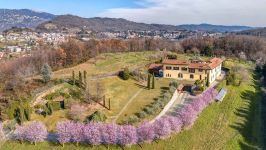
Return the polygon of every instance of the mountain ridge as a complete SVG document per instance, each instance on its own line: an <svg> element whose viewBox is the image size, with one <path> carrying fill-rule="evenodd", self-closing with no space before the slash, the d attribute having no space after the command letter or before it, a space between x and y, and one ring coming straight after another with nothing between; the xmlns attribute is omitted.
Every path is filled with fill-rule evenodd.
<svg viewBox="0 0 266 150"><path fill-rule="evenodd" d="M56 16L52 14L44 12L38 12L33 10L25 9L0 9L0 32L5 31L3 30L9 29L13 27L28 28L34 28L41 23L52 19Z"/></svg>
<svg viewBox="0 0 266 150"><path fill-rule="evenodd" d="M13 27L26 28L36 28L37 31L52 32L60 32L68 30L74 31L79 31L84 29L101 32L116 31L126 31L130 30L137 31L178 31L183 30L195 32L201 31L206 32L237 32L254 29L253 27L243 26L227 26L223 25L201 24L190 24L176 25L156 24L152 24L140 23L132 21L127 20L122 18L106 18L108 17L100 18L102 17L86 18L77 16L68 14L69 15L54 15L49 13L26 9L0 9L0 32Z"/></svg>
<svg viewBox="0 0 266 150"><path fill-rule="evenodd" d="M176 27L183 29L193 31L200 31L217 32L237 32L247 30L254 29L254 27L245 26L231 25L228 26L224 25L216 25L204 23L200 24L187 24L179 25Z"/></svg>

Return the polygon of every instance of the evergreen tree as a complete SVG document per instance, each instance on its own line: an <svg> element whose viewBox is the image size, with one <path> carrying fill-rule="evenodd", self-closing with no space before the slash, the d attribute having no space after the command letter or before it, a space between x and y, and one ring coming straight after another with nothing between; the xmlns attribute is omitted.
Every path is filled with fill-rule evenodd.
<svg viewBox="0 0 266 150"><path fill-rule="evenodd" d="M43 65L41 70L41 74L44 82L46 83L50 81L51 79L52 74L52 70L50 66L46 63L46 64Z"/></svg>
<svg viewBox="0 0 266 150"><path fill-rule="evenodd" d="M29 121L31 120L30 108L26 108L25 110L24 108L24 114L26 119Z"/></svg>
<svg viewBox="0 0 266 150"><path fill-rule="evenodd" d="M150 77L151 77L149 73L148 75L147 84L147 88L150 89Z"/></svg>
<svg viewBox="0 0 266 150"><path fill-rule="evenodd" d="M153 73L152 78L152 89L155 89L155 78Z"/></svg>
<svg viewBox="0 0 266 150"><path fill-rule="evenodd" d="M123 72L122 71L122 76L121 76L123 80L128 80L130 76L130 73L128 68L125 68Z"/></svg>
<svg viewBox="0 0 266 150"><path fill-rule="evenodd" d="M263 76L266 77L266 62L263 66L262 71Z"/></svg>
<svg viewBox="0 0 266 150"><path fill-rule="evenodd" d="M83 73L84 78L83 76L84 80L85 88L87 85L87 73L86 69Z"/></svg>
<svg viewBox="0 0 266 150"><path fill-rule="evenodd" d="M82 84L82 74L79 70L79 84Z"/></svg>
<svg viewBox="0 0 266 150"><path fill-rule="evenodd" d="M73 69L72 74L73 85L77 84L76 83L75 78L75 71Z"/></svg>

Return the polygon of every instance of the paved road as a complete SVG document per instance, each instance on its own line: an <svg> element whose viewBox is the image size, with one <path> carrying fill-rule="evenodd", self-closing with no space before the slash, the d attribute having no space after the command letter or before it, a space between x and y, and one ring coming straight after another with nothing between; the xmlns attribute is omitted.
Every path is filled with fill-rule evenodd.
<svg viewBox="0 0 266 150"><path fill-rule="evenodd" d="M161 112L158 116L151 121L150 121L151 123L165 115L168 115L172 113L176 108L178 106L184 103L186 98L190 95L187 92L179 93L176 91L173 95L171 99Z"/></svg>

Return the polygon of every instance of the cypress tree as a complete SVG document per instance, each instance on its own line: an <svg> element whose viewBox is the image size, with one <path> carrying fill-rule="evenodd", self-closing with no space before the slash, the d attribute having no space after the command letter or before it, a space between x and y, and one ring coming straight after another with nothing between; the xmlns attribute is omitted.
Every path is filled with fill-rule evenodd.
<svg viewBox="0 0 266 150"><path fill-rule="evenodd" d="M73 69L72 73L72 77L73 83L74 86L76 84L75 81L76 83L75 78L75 71Z"/></svg>
<svg viewBox="0 0 266 150"><path fill-rule="evenodd" d="M82 74L79 70L79 84L82 84Z"/></svg>
<svg viewBox="0 0 266 150"><path fill-rule="evenodd" d="M24 108L24 113L25 117L29 122L31 119L31 118L30 114L31 116L30 112L30 108L26 108L25 110Z"/></svg>
<svg viewBox="0 0 266 150"><path fill-rule="evenodd" d="M85 88L87 85L87 72L88 71L84 70L83 74L84 78L83 76L84 80Z"/></svg>
<svg viewBox="0 0 266 150"><path fill-rule="evenodd" d="M41 70L41 74L44 82L46 83L50 81L52 76L52 70L50 66L46 63L46 64L43 65Z"/></svg>
<svg viewBox="0 0 266 150"><path fill-rule="evenodd" d="M155 89L155 78L153 73L152 78L152 89Z"/></svg>
<svg viewBox="0 0 266 150"><path fill-rule="evenodd" d="M147 87L149 90L150 88L150 74L148 74Z"/></svg>

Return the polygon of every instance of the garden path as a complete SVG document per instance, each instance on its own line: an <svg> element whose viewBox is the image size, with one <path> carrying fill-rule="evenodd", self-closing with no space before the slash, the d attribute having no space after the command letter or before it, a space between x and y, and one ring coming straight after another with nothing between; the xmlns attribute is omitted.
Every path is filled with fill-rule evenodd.
<svg viewBox="0 0 266 150"><path fill-rule="evenodd" d="M57 90L61 89L65 84L63 83L64 84L60 84L52 87L47 90L44 91L36 95L34 99L33 100L32 106L34 106L38 104L43 104L45 100L42 98L47 95L48 95L48 94L56 91Z"/></svg>
<svg viewBox="0 0 266 150"><path fill-rule="evenodd" d="M126 104L121 110L118 115L115 116L113 122L116 122L117 120L122 114L133 100L144 90L142 89L141 89L137 91L129 100Z"/></svg>

